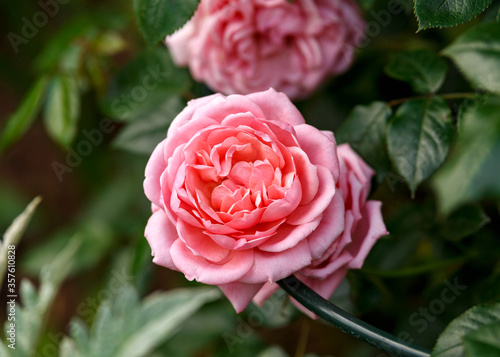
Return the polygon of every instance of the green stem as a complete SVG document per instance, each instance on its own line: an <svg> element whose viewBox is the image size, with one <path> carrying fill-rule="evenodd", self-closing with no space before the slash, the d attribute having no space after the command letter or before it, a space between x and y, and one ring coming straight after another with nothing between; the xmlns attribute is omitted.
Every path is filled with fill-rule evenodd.
<svg viewBox="0 0 500 357"><path fill-rule="evenodd" d="M459 99L472 98L476 96L476 93L466 92L464 93L455 93L439 94L435 96L441 97L441 98L446 100ZM393 100L388 102L387 105L391 107L394 106L398 106L396 105L402 104L410 100L414 100L423 99L429 98L433 94L429 94L427 95L423 95L411 97L402 98Z"/></svg>
<svg viewBox="0 0 500 357"><path fill-rule="evenodd" d="M360 320L334 305L320 296L307 286L298 280L295 276L292 275L277 282L287 293L305 307L318 316L339 329L388 353L396 356L405 357L430 357L430 351L422 347L411 344Z"/></svg>
<svg viewBox="0 0 500 357"><path fill-rule="evenodd" d="M434 262L423 265L412 267L395 270L383 270L369 269L363 268L358 271L365 274L386 278L401 278L423 274L432 271L444 268L449 266L462 264L469 260L473 256L466 256L440 261Z"/></svg>

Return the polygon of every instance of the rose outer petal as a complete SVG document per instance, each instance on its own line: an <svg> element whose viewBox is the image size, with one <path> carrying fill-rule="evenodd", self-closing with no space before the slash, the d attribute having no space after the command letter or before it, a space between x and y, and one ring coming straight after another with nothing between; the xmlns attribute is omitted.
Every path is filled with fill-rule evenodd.
<svg viewBox="0 0 500 357"><path fill-rule="evenodd" d="M365 259L373 246L379 238L388 234L383 219L381 211L381 201L367 201L362 211L363 219L358 224L352 236L353 242L347 246L347 249L353 257L347 266L351 269L357 269L361 268Z"/></svg>
<svg viewBox="0 0 500 357"><path fill-rule="evenodd" d="M277 92L272 88L268 89L270 90L248 94L247 97L256 103L262 110L264 114L264 118L267 120L286 122L293 126L304 124L306 123L302 115L296 107L284 93Z"/></svg>
<svg viewBox="0 0 500 357"><path fill-rule="evenodd" d="M295 131L296 131L300 146L308 156L312 164L322 166L327 168L332 172L335 182L337 182L339 178L340 172L339 162L337 158L337 153L335 140L330 140L333 139L314 127L306 124L294 126Z"/></svg>
<svg viewBox="0 0 500 357"><path fill-rule="evenodd" d="M238 281L249 284L257 284L267 282L272 283L286 277L311 263L311 256L308 244L305 240L301 240L298 244L291 248L278 253L273 253L261 251L258 248L254 250L255 252L255 261L252 268Z"/></svg>
<svg viewBox="0 0 500 357"><path fill-rule="evenodd" d="M344 229L344 205L341 192L337 192L334 196L330 204L323 213L321 222L314 232L308 237L308 241L313 259L317 259L322 256L325 252L342 233Z"/></svg>
<svg viewBox="0 0 500 357"><path fill-rule="evenodd" d="M261 288L263 284L247 284L236 282L227 284L219 285L219 287L230 301L235 309L237 313L241 313Z"/></svg>
<svg viewBox="0 0 500 357"><path fill-rule="evenodd" d="M160 202L161 190L161 183L160 178L162 174L166 167L166 163L164 159L164 147L167 139L165 139L157 145L150 158L146 166L145 171L145 179L143 185L144 191L147 198L154 204L159 207L161 206Z"/></svg>
<svg viewBox="0 0 500 357"><path fill-rule="evenodd" d="M213 263L200 256L195 256L179 238L172 245L170 251L173 262L178 269L183 272L188 280L196 279L199 282L210 285L218 285L231 283L240 280L252 267L254 263L254 252L251 250L231 251L223 263Z"/></svg>
<svg viewBox="0 0 500 357"><path fill-rule="evenodd" d="M188 21L185 26L175 32L170 36L167 37L165 41L169 48L172 59L177 66L184 66L188 65L189 57L189 47L184 45L195 33L195 26L193 21Z"/></svg>
<svg viewBox="0 0 500 357"><path fill-rule="evenodd" d="M152 250L153 260L154 263L174 270L178 270L172 260L170 250L172 245L178 238L177 230L174 225L167 216L163 210L157 209L149 219L145 229L145 236Z"/></svg>

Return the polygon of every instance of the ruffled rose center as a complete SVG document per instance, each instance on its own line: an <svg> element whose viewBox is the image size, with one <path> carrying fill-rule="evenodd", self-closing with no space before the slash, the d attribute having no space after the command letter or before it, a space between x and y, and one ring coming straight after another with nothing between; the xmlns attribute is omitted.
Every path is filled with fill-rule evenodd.
<svg viewBox="0 0 500 357"><path fill-rule="evenodd" d="M184 150L185 160L185 177L184 184L178 192L184 207L188 204L192 209L185 209L207 229L207 233L244 234L243 230L253 228L261 222L266 209L274 202L283 200L296 178L295 167L291 155L282 144L274 142L266 133L238 128L223 127L223 128L208 129L202 132L188 144ZM274 224L276 228L283 221L279 220ZM273 228L269 233L275 233Z"/></svg>
<svg viewBox="0 0 500 357"><path fill-rule="evenodd" d="M337 19L326 19L321 17L317 8L313 6L303 8L302 4L266 4L258 5L242 2L237 2L215 10L217 18L213 23L214 30L212 40L220 42L225 54L220 60L228 61L227 66L248 67L248 75L252 75L253 67L257 62L259 58L276 58L287 57L291 55L290 51L305 59L308 66L317 65L321 56L317 45L312 43L308 36L319 36L325 33L327 27L335 23ZM311 64L311 55L305 55L313 52L315 60Z"/></svg>

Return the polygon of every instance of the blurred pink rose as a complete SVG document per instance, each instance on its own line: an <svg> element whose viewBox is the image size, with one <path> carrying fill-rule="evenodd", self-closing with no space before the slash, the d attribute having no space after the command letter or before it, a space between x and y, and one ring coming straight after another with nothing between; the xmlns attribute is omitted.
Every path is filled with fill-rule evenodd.
<svg viewBox="0 0 500 357"><path fill-rule="evenodd" d="M267 89L272 87L293 99L305 97L317 87L326 77L340 73L346 70L353 60L354 49L362 40L365 23L354 0L295 0L291 3L287 0L202 0L195 15L183 28L165 40L176 64L189 67L194 78L205 83L214 90L226 94L246 94Z"/></svg>
<svg viewBox="0 0 500 357"><path fill-rule="evenodd" d="M147 224L145 235L151 247L155 263L184 273L187 279L219 286L231 301L238 312L242 311L264 284L272 283L304 268L321 258L344 229L344 202L336 187L339 176L339 165L333 133L321 131L305 123L300 113L285 94L270 90L245 96L237 95L225 96L218 94L190 101L187 106L173 121L168 131L167 138L157 146L146 167L144 186L146 195L152 203L153 213Z"/></svg>
<svg viewBox="0 0 500 357"><path fill-rule="evenodd" d="M345 209L345 229L333 242L321 257L314 259L310 265L302 269L294 275L324 298L329 299L344 277L349 269L358 269L362 267L363 262L378 238L387 234L386 228L381 213L381 202L372 200L366 201L370 188L370 181L374 174L373 170L354 152L348 144L338 145L337 152L340 165L340 177L336 185L337 191L342 197ZM254 298L255 303L262 304L278 288L277 284L266 284ZM315 231L321 235L329 235L332 229L326 222ZM324 214L328 217L328 208Z"/></svg>

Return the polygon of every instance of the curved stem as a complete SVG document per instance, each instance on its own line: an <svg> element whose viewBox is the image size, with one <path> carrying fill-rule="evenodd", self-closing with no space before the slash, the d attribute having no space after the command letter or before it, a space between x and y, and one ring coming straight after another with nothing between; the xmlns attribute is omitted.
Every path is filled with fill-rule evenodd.
<svg viewBox="0 0 500 357"><path fill-rule="evenodd" d="M466 92L468 93L455 93L439 94L435 95L442 98L446 100L457 99L472 98L476 96L478 94L474 93ZM427 95L423 95L411 97L402 98L389 101L387 104L390 107L405 103L406 102L410 100L421 99L429 98L433 94L429 94Z"/></svg>
<svg viewBox="0 0 500 357"><path fill-rule="evenodd" d="M367 342L384 351L395 356L406 357L430 357L430 351L422 347L411 344L373 326L362 321L346 312L323 298L292 275L277 282L287 293L312 312L329 323L343 331L363 341Z"/></svg>
<svg viewBox="0 0 500 357"><path fill-rule="evenodd" d="M426 272L447 268L453 266L462 264L473 258L473 254L468 255L430 263L423 265L399 269L397 270L379 270L364 268L359 270L359 272L368 275L373 275L378 277L391 279L394 278L404 278L409 276L413 276L428 273Z"/></svg>

